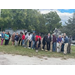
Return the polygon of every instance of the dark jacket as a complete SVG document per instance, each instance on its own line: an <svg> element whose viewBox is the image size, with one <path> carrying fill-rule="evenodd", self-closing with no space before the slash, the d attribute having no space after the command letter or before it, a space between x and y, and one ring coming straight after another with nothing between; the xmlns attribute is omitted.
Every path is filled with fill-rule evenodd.
<svg viewBox="0 0 75 75"><path fill-rule="evenodd" d="M68 41L69 41L67 37L65 38L64 39L64 43L68 43Z"/></svg>
<svg viewBox="0 0 75 75"><path fill-rule="evenodd" d="M51 42L51 37L50 35L49 39L47 35L46 42Z"/></svg>
<svg viewBox="0 0 75 75"><path fill-rule="evenodd" d="M45 36L42 41L43 44L47 43L46 42L46 36Z"/></svg>
<svg viewBox="0 0 75 75"><path fill-rule="evenodd" d="M56 36L53 35L53 43L56 42Z"/></svg>
<svg viewBox="0 0 75 75"><path fill-rule="evenodd" d="M17 35L15 35L15 40L18 41L19 40L19 36Z"/></svg>
<svg viewBox="0 0 75 75"><path fill-rule="evenodd" d="M35 35L32 35L32 41L35 41Z"/></svg>

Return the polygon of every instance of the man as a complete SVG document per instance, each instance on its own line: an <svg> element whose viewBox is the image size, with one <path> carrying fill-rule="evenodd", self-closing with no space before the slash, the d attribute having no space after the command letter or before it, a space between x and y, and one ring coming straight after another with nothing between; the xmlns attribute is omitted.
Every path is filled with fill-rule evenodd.
<svg viewBox="0 0 75 75"><path fill-rule="evenodd" d="M42 46L43 49L41 50L45 50L46 41L46 37L48 36L44 36L42 41L43 47Z"/></svg>
<svg viewBox="0 0 75 75"><path fill-rule="evenodd" d="M62 43L61 48L61 52L64 52L64 35L62 35Z"/></svg>
<svg viewBox="0 0 75 75"><path fill-rule="evenodd" d="M72 38L70 34L68 41L68 44L67 53L71 53L71 48Z"/></svg>
<svg viewBox="0 0 75 75"><path fill-rule="evenodd" d="M59 37L57 39L57 52L60 52L61 50L61 48L62 38L60 34Z"/></svg>
<svg viewBox="0 0 75 75"><path fill-rule="evenodd" d="M19 37L19 41L18 45L21 45L22 47L22 32L20 32Z"/></svg>
<svg viewBox="0 0 75 75"><path fill-rule="evenodd" d="M9 37L9 41L7 42L9 43L11 36L10 32L8 32Z"/></svg>
<svg viewBox="0 0 75 75"><path fill-rule="evenodd" d="M67 50L68 44L68 39L65 35L64 38L64 54L67 54Z"/></svg>
<svg viewBox="0 0 75 75"><path fill-rule="evenodd" d="M35 32L33 32L32 39L32 49L36 48L35 47Z"/></svg>
<svg viewBox="0 0 75 75"><path fill-rule="evenodd" d="M56 36L53 34L52 46L52 51L55 52L56 50Z"/></svg>
<svg viewBox="0 0 75 75"><path fill-rule="evenodd" d="M25 36L25 44L24 42L25 46L24 48L28 47L27 42L28 44L28 37L29 33L28 35L26 31Z"/></svg>
<svg viewBox="0 0 75 75"><path fill-rule="evenodd" d="M4 42L5 35L4 30L1 34L1 45L3 45L3 40Z"/></svg>
<svg viewBox="0 0 75 75"><path fill-rule="evenodd" d="M15 37L15 46L19 45L18 44L19 37L17 32L16 34Z"/></svg>
<svg viewBox="0 0 75 75"><path fill-rule="evenodd" d="M46 40L47 44L47 48L46 52L47 50L50 51L50 47L51 39L50 33L49 32Z"/></svg>

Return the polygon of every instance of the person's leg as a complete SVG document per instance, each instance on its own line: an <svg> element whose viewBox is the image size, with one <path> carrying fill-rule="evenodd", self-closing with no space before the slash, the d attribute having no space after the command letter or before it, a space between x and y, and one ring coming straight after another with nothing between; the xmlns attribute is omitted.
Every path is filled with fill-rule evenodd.
<svg viewBox="0 0 75 75"><path fill-rule="evenodd" d="M68 44L67 42L64 47L64 54L67 54L67 50Z"/></svg>
<svg viewBox="0 0 75 75"><path fill-rule="evenodd" d="M48 49L50 52L50 42L48 43L49 47L48 45L49 49Z"/></svg>
<svg viewBox="0 0 75 75"><path fill-rule="evenodd" d="M1 39L1 45L3 45L3 39Z"/></svg>
<svg viewBox="0 0 75 75"><path fill-rule="evenodd" d="M5 41L5 46L6 44L6 39Z"/></svg>
<svg viewBox="0 0 75 75"><path fill-rule="evenodd" d="M30 48L31 43L30 40L28 42Z"/></svg>
<svg viewBox="0 0 75 75"><path fill-rule="evenodd" d="M34 48L34 41L32 41L32 48Z"/></svg>
<svg viewBox="0 0 75 75"><path fill-rule="evenodd" d="M47 43L47 51L48 49L48 41Z"/></svg>
<svg viewBox="0 0 75 75"><path fill-rule="evenodd" d="M54 43L52 43L52 51L54 51Z"/></svg>

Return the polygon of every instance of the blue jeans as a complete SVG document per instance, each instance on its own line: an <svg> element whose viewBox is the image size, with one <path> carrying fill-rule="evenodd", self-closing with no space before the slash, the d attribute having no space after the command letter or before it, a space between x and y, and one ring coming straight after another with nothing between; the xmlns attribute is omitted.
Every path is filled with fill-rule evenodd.
<svg viewBox="0 0 75 75"><path fill-rule="evenodd" d="M24 40L22 40L22 46L24 46Z"/></svg>
<svg viewBox="0 0 75 75"><path fill-rule="evenodd" d="M32 43L32 48L35 48L35 41L32 41L33 45Z"/></svg>
<svg viewBox="0 0 75 75"><path fill-rule="evenodd" d="M56 42L54 42L52 46L52 51L55 52L56 50Z"/></svg>

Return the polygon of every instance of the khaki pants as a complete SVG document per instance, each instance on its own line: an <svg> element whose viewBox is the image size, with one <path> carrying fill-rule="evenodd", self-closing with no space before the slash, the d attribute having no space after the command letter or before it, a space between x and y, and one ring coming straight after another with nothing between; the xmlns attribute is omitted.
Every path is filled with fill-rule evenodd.
<svg viewBox="0 0 75 75"><path fill-rule="evenodd" d="M68 43L65 43L64 48L64 54L67 54L67 51Z"/></svg>

